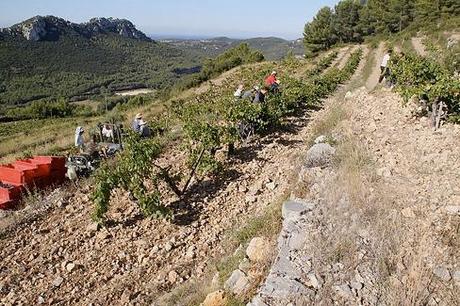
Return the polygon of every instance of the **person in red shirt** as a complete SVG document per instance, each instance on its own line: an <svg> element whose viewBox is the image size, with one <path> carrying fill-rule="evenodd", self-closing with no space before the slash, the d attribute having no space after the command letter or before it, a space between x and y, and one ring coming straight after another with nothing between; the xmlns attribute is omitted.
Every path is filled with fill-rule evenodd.
<svg viewBox="0 0 460 306"><path fill-rule="evenodd" d="M274 71L265 79L265 85L269 88L271 92L273 92L277 90L279 85L279 82L276 77L277 73L278 72Z"/></svg>

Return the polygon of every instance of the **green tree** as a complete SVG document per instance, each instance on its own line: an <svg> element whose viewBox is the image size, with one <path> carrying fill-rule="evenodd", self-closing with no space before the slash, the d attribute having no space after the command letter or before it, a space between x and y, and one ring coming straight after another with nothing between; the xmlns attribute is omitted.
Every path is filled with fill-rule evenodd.
<svg viewBox="0 0 460 306"><path fill-rule="evenodd" d="M361 41L362 37L361 31L359 25L359 13L361 6L359 3L353 0L345 0L338 3L335 7L335 12L333 20L333 35L335 36L335 40L342 42L357 42Z"/></svg>
<svg viewBox="0 0 460 306"><path fill-rule="evenodd" d="M304 35L304 44L307 51L307 55L315 54L319 51L324 50L329 48L336 43L333 34L333 12L330 7L325 7L319 10L319 11L312 21L306 24L304 30L303 37Z"/></svg>
<svg viewBox="0 0 460 306"><path fill-rule="evenodd" d="M440 17L441 10L440 9L440 0L416 0L415 8L416 10L416 19L419 24L425 24L429 22L433 22Z"/></svg>

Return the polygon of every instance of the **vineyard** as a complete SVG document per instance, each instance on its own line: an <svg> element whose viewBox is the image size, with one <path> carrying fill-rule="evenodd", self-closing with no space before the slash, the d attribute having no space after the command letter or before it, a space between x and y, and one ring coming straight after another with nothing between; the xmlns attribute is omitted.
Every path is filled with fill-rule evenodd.
<svg viewBox="0 0 460 306"><path fill-rule="evenodd" d="M406 102L411 99L418 104L417 114L420 116L425 116L429 114L432 126L436 129L440 128L441 120L448 120L452 122L460 122L460 81L459 77L455 75L455 71L450 70L445 66L435 60L418 55L410 53L399 55L393 58L390 68L392 72L391 75L391 81L396 84L396 89L402 96Z"/></svg>
<svg viewBox="0 0 460 306"><path fill-rule="evenodd" d="M190 183L194 176L208 176L217 175L225 165L225 160L219 159L219 151L224 151L226 155L232 155L235 146L241 146L246 140L242 139L238 129L242 124L254 126L254 133L265 135L271 133L282 126L284 118L297 112L321 108L321 101L352 76L361 59L362 50L358 49L350 57L343 69L333 68L328 69L337 56L337 52L333 52L321 58L315 67L307 71L300 81L288 76L303 63L293 59L285 62L283 66L278 66L268 63L262 68L245 68L228 80L221 87L213 87L205 93L183 100L173 101L170 108L161 117L170 119L162 122L165 132L148 141L141 140L133 136L129 138L127 148L115 162L103 166L95 176L95 186L92 196L95 207L93 219L100 223L106 222L105 214L108 210L112 191L119 187L127 191L137 202L145 216L152 216L173 218L165 200L158 188L159 181L163 180L180 198L185 194ZM277 69L282 77L281 89L277 92L269 94L264 103L257 103L244 99L235 99L231 93L239 82L250 87L254 84L259 84L273 69ZM156 159L161 155L162 146L168 148L167 138L171 136L173 129L180 142L175 144L187 152L186 162L183 168L188 172L168 173L173 165L155 166Z"/></svg>

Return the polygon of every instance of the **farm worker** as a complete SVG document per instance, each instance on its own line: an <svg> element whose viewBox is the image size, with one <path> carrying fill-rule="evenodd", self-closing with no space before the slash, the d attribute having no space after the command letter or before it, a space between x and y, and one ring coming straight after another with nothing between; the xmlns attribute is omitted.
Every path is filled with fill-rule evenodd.
<svg viewBox="0 0 460 306"><path fill-rule="evenodd" d="M254 98L253 103L264 103L265 101L265 97L268 91L269 90L265 87L257 91Z"/></svg>
<svg viewBox="0 0 460 306"><path fill-rule="evenodd" d="M244 86L243 84L240 84L237 89L234 93L234 97L237 98L242 98Z"/></svg>
<svg viewBox="0 0 460 306"><path fill-rule="evenodd" d="M102 130L102 134L105 138L110 139L113 141L114 137L113 129L108 125L106 124L104 124Z"/></svg>
<svg viewBox="0 0 460 306"><path fill-rule="evenodd" d="M78 126L75 131L75 147L80 148L80 150L82 150L84 145L83 135L84 131L83 127Z"/></svg>
<svg viewBox="0 0 460 306"><path fill-rule="evenodd" d="M245 91L242 96L242 99L250 99L252 101L254 99L255 93L259 91L259 87L258 86L254 86L251 90Z"/></svg>
<svg viewBox="0 0 460 306"><path fill-rule="evenodd" d="M140 124L139 124L142 119L143 115L141 113L137 113L139 114L136 114L135 118L132 124L132 128L135 132L139 133L140 131Z"/></svg>
<svg viewBox="0 0 460 306"><path fill-rule="evenodd" d="M387 77L389 74L388 64L391 58L392 51L390 48L384 56L381 63L380 67L381 71L381 74L379 79L379 83L381 83L385 77Z"/></svg>
<svg viewBox="0 0 460 306"><path fill-rule="evenodd" d="M274 71L265 79L265 84L269 89L269 90L273 92L274 90L275 92L279 85L279 82L276 77L278 72Z"/></svg>
<svg viewBox="0 0 460 306"><path fill-rule="evenodd" d="M147 138L151 136L151 132L150 129L145 121L141 119L139 122L140 130L139 134L144 138Z"/></svg>

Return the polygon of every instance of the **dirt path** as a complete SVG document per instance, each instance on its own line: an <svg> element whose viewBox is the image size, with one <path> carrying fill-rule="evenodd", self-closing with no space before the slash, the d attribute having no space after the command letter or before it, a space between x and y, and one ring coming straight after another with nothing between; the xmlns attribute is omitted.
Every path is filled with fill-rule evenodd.
<svg viewBox="0 0 460 306"><path fill-rule="evenodd" d="M356 51L358 48L358 46L351 46L349 47L348 47L344 53L344 54L340 59L335 66L336 68L341 69L345 66L352 53Z"/></svg>
<svg viewBox="0 0 460 306"><path fill-rule="evenodd" d="M349 54L350 46L348 46L339 49L338 54L336 58L331 65L331 67L337 67L342 63L343 63L344 58L345 58L350 55Z"/></svg>
<svg viewBox="0 0 460 306"><path fill-rule="evenodd" d="M411 40L411 42L415 51L420 55L423 56L427 56L428 53L427 52L423 43L423 37L413 37Z"/></svg>
<svg viewBox="0 0 460 306"><path fill-rule="evenodd" d="M293 245L302 246L289 260L299 276L294 280L307 288L300 298L293 289L287 300L279 301L273 291L277 284L269 283L269 293L262 296L264 302L276 300L276 305L377 305L385 304L392 305L459 305L460 299L458 292L460 269L460 258L458 232L460 224L460 176L455 166L460 162L460 125L446 124L436 133L430 129L426 118L413 118L410 107L402 107L401 97L385 88L368 94L366 88L361 88L348 95L348 99L338 94L324 103L325 108L313 116L312 125L318 124L323 125L338 116L338 108L346 113L330 133L341 140L337 146L337 164L323 168L302 168L298 187L310 191L302 200L315 208L302 221L305 237L294 241ZM283 258L283 266L290 267ZM286 297L285 289L281 296Z"/></svg>
<svg viewBox="0 0 460 306"><path fill-rule="evenodd" d="M378 85L378 81L381 73L380 66L385 50L385 46L383 42L381 42L378 47L378 48L373 51L374 61L374 65L372 71L370 75L366 81L365 85L368 91L372 91Z"/></svg>

